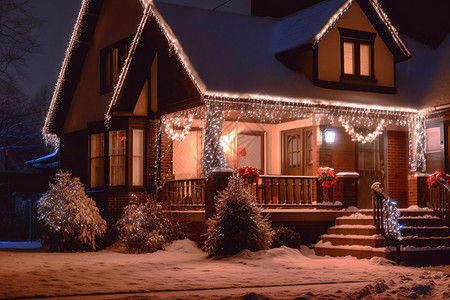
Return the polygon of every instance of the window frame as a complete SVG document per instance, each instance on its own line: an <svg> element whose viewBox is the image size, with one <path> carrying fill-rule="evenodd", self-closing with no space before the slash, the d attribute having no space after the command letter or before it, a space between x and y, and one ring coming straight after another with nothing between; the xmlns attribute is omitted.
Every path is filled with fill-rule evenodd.
<svg viewBox="0 0 450 300"><path fill-rule="evenodd" d="M89 187L92 189L100 189L105 187L105 170L106 172L105 165L105 133L103 132L98 132L90 134L89 133L88 140L88 158L89 162L88 169L88 173ZM101 173L102 177L102 184L97 186L93 186L92 177L93 179L92 165L92 161L95 159L100 159L102 160L103 170ZM95 136L99 136L101 135L102 137L102 156L97 156L93 157L92 154L92 137Z"/></svg>
<svg viewBox="0 0 450 300"><path fill-rule="evenodd" d="M115 130L112 130L108 131L108 139L107 143L108 147L108 178L107 182L109 187L120 187L127 186L127 182L128 166L127 158L129 157L128 148L128 143L129 135L127 130L125 129L119 129ZM123 184L112 184L112 175L111 177L112 168L111 157L123 157L123 168L124 172L123 177ZM112 134L115 132L121 132L121 131L125 133L125 143L123 149L123 154L119 155L112 155L112 149L111 145L112 141Z"/></svg>
<svg viewBox="0 0 450 300"><path fill-rule="evenodd" d="M119 77L125 61L128 55L130 48L132 37L130 36L115 43L101 49L100 52L100 93L101 95L112 91L117 83ZM111 58L108 64L110 64L109 71L110 82L106 82L107 73L106 70L107 63L106 58L109 53L112 58L112 53L117 49L118 53L117 56L117 78L113 79L114 60Z"/></svg>
<svg viewBox="0 0 450 300"><path fill-rule="evenodd" d="M363 81L367 82L376 83L375 74L375 57L374 44L376 36L376 33L355 30L343 28L338 28L340 35L340 53L341 73L340 77L341 81ZM369 64L370 68L370 75L361 75L360 51L361 45L368 45L370 48L370 60ZM350 74L344 73L344 43L349 43L353 44L353 68L354 74Z"/></svg>

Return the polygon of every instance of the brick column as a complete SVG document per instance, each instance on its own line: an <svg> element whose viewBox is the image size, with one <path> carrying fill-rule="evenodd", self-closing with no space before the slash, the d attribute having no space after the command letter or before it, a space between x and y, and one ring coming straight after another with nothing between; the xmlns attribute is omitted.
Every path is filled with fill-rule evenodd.
<svg viewBox="0 0 450 300"><path fill-rule="evenodd" d="M428 174L424 173L417 172L408 174L408 206L416 205L420 207L425 207L429 201L429 195L427 183Z"/></svg>
<svg viewBox="0 0 450 300"><path fill-rule="evenodd" d="M358 194L357 189L359 178L359 174L355 172L341 172L336 174L339 180L338 184L339 190L339 197L342 201L344 207L357 206L357 196Z"/></svg>
<svg viewBox="0 0 450 300"><path fill-rule="evenodd" d="M205 221L215 215L216 209L215 211L215 206L216 202L215 197L216 196L227 187L228 183L228 178L232 175L232 170L228 168L215 168L209 178L206 182L205 191Z"/></svg>

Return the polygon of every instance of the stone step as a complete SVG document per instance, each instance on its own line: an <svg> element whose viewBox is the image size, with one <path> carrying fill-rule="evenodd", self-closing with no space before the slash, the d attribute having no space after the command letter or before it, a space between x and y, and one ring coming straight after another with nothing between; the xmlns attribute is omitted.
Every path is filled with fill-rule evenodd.
<svg viewBox="0 0 450 300"><path fill-rule="evenodd" d="M436 227L443 226L443 221L439 218L434 216L428 215L427 216L415 217L400 217L398 218L399 224L401 224L405 226L420 227Z"/></svg>
<svg viewBox="0 0 450 300"><path fill-rule="evenodd" d="M430 209L421 209L417 210L403 209L399 209L400 215L402 217L418 217L428 215L434 216L436 215L434 211Z"/></svg>
<svg viewBox="0 0 450 300"><path fill-rule="evenodd" d="M428 237L446 237L450 236L450 230L447 226L433 227L414 227L406 226L399 230L400 231L403 237L411 236Z"/></svg>
<svg viewBox="0 0 450 300"><path fill-rule="evenodd" d="M400 258L402 262L412 265L446 265L450 264L450 248L446 247L414 247L409 246L405 247L401 247ZM390 252L386 258L390 259L395 260L394 252Z"/></svg>
<svg viewBox="0 0 450 300"><path fill-rule="evenodd" d="M320 242L313 246L316 255L321 256L330 256L334 257L345 256L351 255L360 259L370 259L374 257L384 257L387 255L384 253L389 251L384 247L376 248L368 246L339 246L333 245L329 242L324 243Z"/></svg>
<svg viewBox="0 0 450 300"><path fill-rule="evenodd" d="M335 225L337 226L330 227L328 230L328 234L332 234L351 235L366 235L371 236L375 234L376 234L376 228L372 225Z"/></svg>
<svg viewBox="0 0 450 300"><path fill-rule="evenodd" d="M450 247L450 236L448 237L418 237L406 236L408 237L403 237L402 242L402 246L426 247L439 247L441 246Z"/></svg>
<svg viewBox="0 0 450 300"><path fill-rule="evenodd" d="M372 217L368 219L367 218L365 219L357 218L359 219L353 218L345 217L341 217L336 219L336 225L373 225L373 219Z"/></svg>
<svg viewBox="0 0 450 300"><path fill-rule="evenodd" d="M386 241L383 236L379 235L365 236L367 235L350 235L328 234L324 234L319 238L324 242L331 242L332 245L355 245L375 247L382 247L386 246Z"/></svg>

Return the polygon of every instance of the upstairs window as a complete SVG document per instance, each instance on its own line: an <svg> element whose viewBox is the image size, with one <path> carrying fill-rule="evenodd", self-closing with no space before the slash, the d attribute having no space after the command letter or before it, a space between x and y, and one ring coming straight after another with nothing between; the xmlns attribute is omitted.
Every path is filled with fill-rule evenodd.
<svg viewBox="0 0 450 300"><path fill-rule="evenodd" d="M105 48L101 50L100 55L100 89L101 93L106 93L112 91L115 85L118 81L119 76L130 47L131 38L127 38Z"/></svg>
<svg viewBox="0 0 450 300"><path fill-rule="evenodd" d="M375 33L358 31L349 29L339 28L339 30L341 37L341 79L370 80L375 81L374 76L374 42L376 35Z"/></svg>

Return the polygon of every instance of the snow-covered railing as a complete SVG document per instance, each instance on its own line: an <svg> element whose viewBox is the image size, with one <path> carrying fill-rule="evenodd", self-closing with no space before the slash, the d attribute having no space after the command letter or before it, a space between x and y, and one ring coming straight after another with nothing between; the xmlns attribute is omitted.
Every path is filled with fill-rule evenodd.
<svg viewBox="0 0 450 300"><path fill-rule="evenodd" d="M381 234L385 237L388 246L395 246L397 250L397 257L399 261L399 259L401 242L402 238L400 233L401 225L399 225L398 218L401 215L397 209L397 203L392 199L383 191L381 187L381 183L376 182L371 186L372 192L373 218L374 224L377 230L377 233Z"/></svg>
<svg viewBox="0 0 450 300"><path fill-rule="evenodd" d="M194 208L203 209L205 204L205 178L195 178L193 179L177 180L173 180L167 181L164 191L165 199L169 203L172 208Z"/></svg>
<svg viewBox="0 0 450 300"><path fill-rule="evenodd" d="M431 208L435 211L436 215L446 222L450 226L450 185L443 178L439 178L439 185L435 188L430 190L429 196Z"/></svg>

